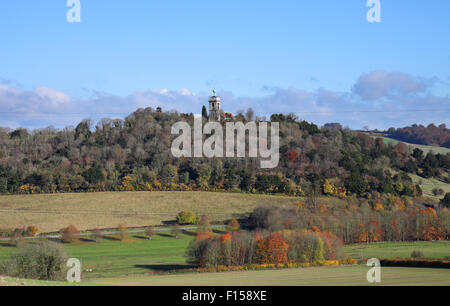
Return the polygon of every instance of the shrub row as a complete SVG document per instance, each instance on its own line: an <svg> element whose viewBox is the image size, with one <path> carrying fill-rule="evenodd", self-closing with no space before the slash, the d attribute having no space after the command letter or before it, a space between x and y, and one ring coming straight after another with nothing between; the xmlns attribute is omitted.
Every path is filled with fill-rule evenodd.
<svg viewBox="0 0 450 306"><path fill-rule="evenodd" d="M443 268L450 269L450 261L444 260L436 260L416 259L384 259L379 262L381 262L381 266L402 267L407 267L428 268Z"/></svg>
<svg viewBox="0 0 450 306"><path fill-rule="evenodd" d="M342 260L336 260L320 261L313 263L298 263L276 264L250 264L238 266L224 266L222 265L214 267L194 268L181 269L168 271L160 271L154 273L160 275L163 274L174 274L197 273L209 273L222 272L245 271L250 271L280 269L287 269L304 268L326 266L353 265L358 264L357 260L350 258Z"/></svg>
<svg viewBox="0 0 450 306"><path fill-rule="evenodd" d="M278 269L301 268L315 267L326 266L351 265L357 264L357 260L348 258L344 260L336 260L320 261L311 263L307 262L301 263L272 264L251 264L240 266L225 266L221 265L216 267L200 268L195 269L196 272L221 272L242 271L261 270Z"/></svg>
<svg viewBox="0 0 450 306"><path fill-rule="evenodd" d="M269 264L312 263L337 260L344 258L344 254L342 248L342 242L330 233L320 233L304 230L287 230L280 232L271 232L265 231L253 232L243 231L228 233L221 236L213 236L210 234L202 234L192 241L188 247L187 252L188 262L202 268L225 266L231 267L238 266L244 266L254 264Z"/></svg>
<svg viewBox="0 0 450 306"><path fill-rule="evenodd" d="M3 238L10 238L17 239L23 237L34 237L38 234L38 229L35 225L31 225L25 228L17 228L13 230L11 229L0 229L0 237Z"/></svg>

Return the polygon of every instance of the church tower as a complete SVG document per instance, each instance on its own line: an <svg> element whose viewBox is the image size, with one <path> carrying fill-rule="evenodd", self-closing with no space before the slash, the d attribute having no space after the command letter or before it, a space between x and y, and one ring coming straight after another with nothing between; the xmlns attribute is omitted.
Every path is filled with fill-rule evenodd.
<svg viewBox="0 0 450 306"><path fill-rule="evenodd" d="M216 94L217 92L214 88L213 93L213 97L212 95L209 99L209 121L220 121L221 119L221 114L220 116L221 109L220 105L221 103L221 99Z"/></svg>

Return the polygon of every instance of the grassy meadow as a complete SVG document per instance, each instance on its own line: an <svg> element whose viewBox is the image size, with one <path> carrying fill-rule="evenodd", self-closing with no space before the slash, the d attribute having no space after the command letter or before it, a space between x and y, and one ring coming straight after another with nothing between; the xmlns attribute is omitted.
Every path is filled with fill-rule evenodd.
<svg viewBox="0 0 450 306"><path fill-rule="evenodd" d="M421 187L425 196L438 200L442 199L446 193L450 192L450 184L448 184L435 178L428 178L426 179L414 174L409 174L415 184L419 184ZM441 189L444 191L444 195L440 196L435 196L432 191L436 188Z"/></svg>
<svg viewBox="0 0 450 306"><path fill-rule="evenodd" d="M348 266L346 267L319 267L299 269L291 269L212 273L153 275L92 279L84 281L80 284L71 284L63 282L58 282L20 279L5 277L0 278L0 286L100 286L174 286L205 287L213 285L218 286L450 286L450 270L444 269L383 267L381 271L381 283L375 284L368 283L366 279L367 267L363 266Z"/></svg>
<svg viewBox="0 0 450 306"><path fill-rule="evenodd" d="M83 267L83 284L130 285L285 285L366 285L365 277L367 267L354 266L350 267L324 267L318 268L195 274L179 274L173 275L167 273L192 267L186 263L185 251L196 233L184 231L177 240L170 232L158 232L150 241L141 234L130 234L123 242L113 235L105 236L96 242L87 237L73 243L63 245L69 256L80 259ZM126 223L129 227L159 225L173 220L181 210L191 210L199 215L206 214L210 219L219 221L248 214L256 206L268 203L282 206L294 204L299 198L292 197L223 193L193 192L125 192L121 193L101 193L0 196L0 223L3 228L12 228L25 226L32 224L37 226L41 232L52 232L72 224L83 230L95 228L115 228L119 224ZM450 255L450 241L443 242L383 243L345 246L345 253L352 258L408 258L413 250L422 250L427 258L441 258ZM383 268L383 285L450 285L450 271L445 269ZM4 285L61 285L58 283L52 283L3 278ZM0 261L6 261L16 249L7 242L0 242ZM324 203L335 205L343 205L343 201L333 198L321 198Z"/></svg>
<svg viewBox="0 0 450 306"><path fill-rule="evenodd" d="M186 264L186 259L184 255L187 247L192 238L192 234L186 233L180 235L179 239L174 238L170 233L159 233L154 236L152 240L147 239L141 235L129 235L125 241L119 241L115 236L105 236L97 242L87 239L82 239L71 244L64 244L64 247L70 257L77 258L82 262L83 271L83 279L88 278L97 278L123 276L159 272L189 268L190 266ZM16 249L4 242L0 244L0 261L6 261ZM92 270L92 272L85 272L86 269Z"/></svg>
<svg viewBox="0 0 450 306"><path fill-rule="evenodd" d="M21 286L42 287L51 287L72 286L84 286L88 285L89 287L89 284L83 283L73 283L63 282L47 281L37 280L23 279L7 277L0 277L0 287L5 286Z"/></svg>
<svg viewBox="0 0 450 306"><path fill-rule="evenodd" d="M212 285L221 286L375 286L379 285L384 286L437 286L450 285L450 270L446 269L431 269L386 267L382 268L381 284L369 284L366 279L366 275L368 268L364 266L349 266L347 267L324 267L297 269L290 269L236 272L191 274L161 275L128 278L94 279L88 282L97 284L131 286L208 286Z"/></svg>
<svg viewBox="0 0 450 306"><path fill-rule="evenodd" d="M168 221L173 221L180 211L189 210L199 215L207 215L210 220L221 221L241 216L250 212L258 205L268 203L278 205L287 205L295 203L299 199L294 197L245 194L239 193L182 192L116 192L94 193L23 195L0 196L0 228L10 228L25 227L31 225L37 226L40 232L54 232L73 224L80 230L100 228L114 228L121 224L126 224L131 227L154 225L160 225Z"/></svg>
<svg viewBox="0 0 450 306"><path fill-rule="evenodd" d="M450 149L448 148L437 146L433 146L423 145L413 144L401 141L404 143L413 148L418 148L425 152L425 154L426 154L431 151L435 153L445 154L450 153ZM399 143L400 141L391 138L385 137L383 137L385 145L386 144L390 144L395 145Z"/></svg>
<svg viewBox="0 0 450 306"><path fill-rule="evenodd" d="M437 241L435 242L386 242L370 244L351 245L345 246L345 253L350 257L356 259L365 258L363 259L374 258L384 259L397 258L410 258L413 251L416 250L422 251L427 259L437 259L450 256L450 241Z"/></svg>
<svg viewBox="0 0 450 306"><path fill-rule="evenodd" d="M191 267L186 262L185 251L194 234L190 232L184 232L179 239L174 238L169 232L162 232L154 236L151 241L140 235L129 235L125 241L119 241L115 236L105 236L97 242L87 239L83 239L71 244L63 244L69 256L81 259L84 272L82 276L84 280L92 279L137 277L150 274L171 272ZM450 255L450 241L442 241L444 242L383 243L346 246L344 250L350 258L361 259L361 246L363 250L363 258L408 258L413 250L422 250L427 258L441 258ZM0 261L7 260L15 249L4 242L0 244ZM93 271L86 273L86 268Z"/></svg>

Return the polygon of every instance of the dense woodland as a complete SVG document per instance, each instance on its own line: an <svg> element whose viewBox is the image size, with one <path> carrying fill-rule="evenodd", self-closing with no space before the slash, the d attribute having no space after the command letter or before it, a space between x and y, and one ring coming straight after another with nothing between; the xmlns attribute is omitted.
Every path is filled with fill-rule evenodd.
<svg viewBox="0 0 450 306"><path fill-rule="evenodd" d="M450 148L450 129L447 129L445 124L442 124L437 127L433 124L431 124L426 127L422 125L414 125L410 127L398 128L400 129L391 128L388 132L391 137L398 140L416 144L441 146L443 147Z"/></svg>
<svg viewBox="0 0 450 306"><path fill-rule="evenodd" d="M319 202L314 206L308 201L304 202L300 201L293 207L289 208L262 206L255 209L249 218L248 224L255 229L272 231L295 230L307 230L319 233L331 233L346 244L359 243L365 242L369 243L385 241L425 241L446 240L450 239L450 209L434 209L430 207L422 207L413 200L394 196L373 196L368 199L350 199L344 203L333 205L326 205Z"/></svg>
<svg viewBox="0 0 450 306"><path fill-rule="evenodd" d="M188 262L201 268L214 267L238 267L258 265L263 266L273 264L289 264L304 263L315 264L326 261L334 261L344 258L343 245L341 241L331 233L320 233L309 231L299 231L288 230L280 232L271 232L265 231L251 232L245 231L233 232L217 237L206 234L198 235L196 239L192 240L187 250Z"/></svg>
<svg viewBox="0 0 450 306"><path fill-rule="evenodd" d="M164 112L148 108L138 110L123 120L104 119L94 126L90 120L84 120L74 128L59 130L48 128L31 131L24 129L11 130L7 128L0 128L0 192L4 194L50 193L61 192L183 190L205 190L216 191L223 190L259 193L281 193L293 195L323 194L344 198L350 195L366 197L373 193L412 197L421 195L420 187L413 183L407 173L415 173L425 178L434 177L450 183L450 154L445 155L430 153L426 154L418 149L412 151L403 143L393 146L384 144L382 139L374 139L362 133L340 128L320 127L299 119L294 115L273 115L269 120L280 122L280 162L278 167L269 171L261 169L259 161L254 158L229 158L219 159L173 158L170 148L175 136L171 134L171 125L181 120L187 121L193 125L193 115L174 112ZM254 120L252 110L244 114L238 113L233 120L246 121Z"/></svg>
<svg viewBox="0 0 450 306"><path fill-rule="evenodd" d="M271 206L262 206L255 209L245 223L253 231L232 231L221 236L214 236L206 232L199 234L196 239L192 240L187 250L189 262L200 267L210 267L279 264L315 264L325 261L342 260L345 256L342 248L343 244L362 243L371 243L385 241L425 241L448 240L450 233L450 210L446 209L421 208L412 201L393 196L387 197L379 196L368 199L349 199L346 204L336 205L315 204L310 200L305 202L299 201L295 206L283 208Z"/></svg>

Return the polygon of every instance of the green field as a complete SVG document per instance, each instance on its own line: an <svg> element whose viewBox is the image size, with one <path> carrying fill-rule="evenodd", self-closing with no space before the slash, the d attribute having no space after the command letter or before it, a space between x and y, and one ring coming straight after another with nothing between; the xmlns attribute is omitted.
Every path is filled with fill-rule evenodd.
<svg viewBox="0 0 450 306"><path fill-rule="evenodd" d="M0 223L2 227L16 227L34 224L42 230L51 231L73 224L82 229L115 227L120 223L127 223L130 227L153 224L157 225L173 219L180 210L191 210L198 214L206 214L213 220L221 220L241 216L260 204L271 203L277 205L291 205L300 199L291 197L222 193L192 192L127 192L120 193L65 194L47 195L7 196L0 197ZM163 232L156 234L152 240L145 239L142 234L131 234L123 243L113 236L106 236L98 242L85 238L72 244L64 244L69 255L82 261L84 283L92 284L153 285L175 284L196 285L257 284L286 285L346 284L364 285L365 278L361 279L361 273L368 269L364 267L347 267L243 272L167 275L167 272L188 268L184 254L189 243L195 234L186 231L177 240L169 233ZM351 258L388 258L409 257L413 250L422 250L427 258L441 258L450 255L450 242L385 243L346 246L345 251ZM396 268L386 268L386 284L437 284L448 279L449 274L441 270ZM6 242L0 242L0 261L6 261L15 249ZM8 285L33 285L32 281L27 281L5 278ZM320 198L328 204L341 205L343 201L333 198ZM420 274L420 280L416 283L414 271ZM35 285L48 285L45 281Z"/></svg>
<svg viewBox="0 0 450 306"><path fill-rule="evenodd" d="M404 143L413 148L418 148L427 153L431 151L435 153L445 154L450 153L450 149L448 148L437 146L432 146L413 144L401 141ZM391 138L385 137L381 137L384 139L384 143L387 144L397 145L400 141Z"/></svg>
<svg viewBox="0 0 450 306"><path fill-rule="evenodd" d="M6 277L0 277L0 287L5 286L30 286L34 287L47 286L45 287L51 286L49 287L56 286L60 287L63 286L81 286L90 285L85 283L78 284L76 283L61 282L49 281L34 280L26 279L22 279Z"/></svg>
<svg viewBox="0 0 450 306"><path fill-rule="evenodd" d="M125 278L97 279L92 280L89 282L97 284L131 286L209 286L213 285L218 286L322 286L363 286L374 285L368 283L366 277L369 268L364 266L351 266L347 267L323 267L311 268L236 272L189 274L167 275L157 275L142 277ZM381 270L381 285L387 286L391 285L404 286L429 286L450 285L450 270L446 269L431 269L386 267Z"/></svg>
<svg viewBox="0 0 450 306"><path fill-rule="evenodd" d="M434 199L435 200L440 200L444 197L445 193L450 192L450 184L444 182L433 178L423 178L417 175L413 174L407 174L412 178L414 183L420 185L423 191L424 195ZM435 153L445 154L450 153L450 149L442 147L436 146L432 146L420 145L403 142L413 149L418 148L425 152L425 154L431 151ZM385 144L397 145L400 141L390 138L386 137L382 137ZM434 196L432 190L436 188L444 190L444 195L440 196ZM381 136L371 136L374 138L378 138Z"/></svg>
<svg viewBox="0 0 450 306"><path fill-rule="evenodd" d="M365 258L363 259L374 258L384 259L397 258L410 258L412 251L419 250L423 252L426 258L433 259L437 259L450 256L450 241L439 241L435 242L387 242L371 244L351 245L345 247L346 256L357 259Z"/></svg>
<svg viewBox="0 0 450 306"><path fill-rule="evenodd" d="M71 284L64 282L57 282L19 279L6 277L0 277L0 286L99 286L192 286L196 287L219 286L450 286L450 270L444 269L381 267L381 283L375 284L369 284L365 278L369 268L364 266L348 266L346 267L323 267L296 269L232 272L159 275L92 279L84 281L80 284Z"/></svg>
<svg viewBox="0 0 450 306"><path fill-rule="evenodd" d="M141 275L156 272L167 272L191 267L186 263L185 251L193 235L188 233L181 235L179 239L175 239L168 233L160 233L150 241L139 235L130 237L124 242L117 241L114 237L106 237L98 242L88 241L82 241L72 244L66 244L65 247L70 256L82 260L83 270L92 269L92 272L83 272L83 279L102 278L109 278ZM427 258L441 258L450 255L450 241L443 242L384 243L345 246L345 251L348 256L357 259L361 259L361 245L363 249L363 258L369 258L375 257L380 259L410 257L412 250L422 250ZM6 260L16 248L7 246L3 242L0 246L0 260Z"/></svg>
<svg viewBox="0 0 450 306"><path fill-rule="evenodd" d="M415 184L419 184L421 187L423 191L424 195L425 195L432 198L436 200L441 200L444 196L445 195L439 196L434 196L433 192L432 192L435 188L444 190L444 194L450 192L450 184L448 184L442 181L438 180L434 178L428 178L426 179L414 174L409 174Z"/></svg>
<svg viewBox="0 0 450 306"><path fill-rule="evenodd" d="M68 254L72 257L80 259L82 263L83 270L92 269L92 272L83 272L83 278L95 278L122 276L140 274L158 271L165 271L177 269L188 268L184 254L192 236L184 234L180 235L180 239L175 239L168 233L161 233L149 241L142 236L130 236L126 241L122 242L117 240L113 237L106 237L98 242L88 241L82 241L71 244L64 244L65 248ZM7 260L16 248L8 246L4 243L0 245L0 260Z"/></svg>
<svg viewBox="0 0 450 306"><path fill-rule="evenodd" d="M199 215L207 215L211 220L221 221L241 216L250 212L257 206L267 203L278 205L287 205L295 203L299 199L294 197L260 195L237 193L182 192L116 192L94 193L64 194L24 195L0 196L0 227L8 229L33 225L37 226L40 232L52 232L57 231L70 225L74 225L81 230L100 228L114 228L121 224L126 224L130 227L160 225L167 221L173 221L178 213L183 210L190 210Z"/></svg>
<svg viewBox="0 0 450 306"><path fill-rule="evenodd" d="M421 188L424 196L431 198L437 201L439 201L444 198L445 194L446 193L450 192L450 184L435 178L424 178L419 176L415 174L408 173L408 176L410 176L414 184L419 185L420 185ZM436 189L435 188L444 190L444 194L440 196L435 196L433 193L433 189ZM395 174L400 172L396 170L391 168L389 170Z"/></svg>

